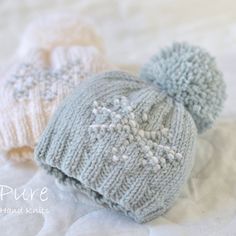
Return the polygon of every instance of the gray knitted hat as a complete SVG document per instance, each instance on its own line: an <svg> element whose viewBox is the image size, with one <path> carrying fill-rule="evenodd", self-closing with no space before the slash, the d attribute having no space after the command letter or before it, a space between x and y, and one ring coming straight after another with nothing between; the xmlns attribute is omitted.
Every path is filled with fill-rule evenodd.
<svg viewBox="0 0 236 236"><path fill-rule="evenodd" d="M217 69L214 59L202 49L184 44L175 44L171 47L163 50L141 69L140 79L124 72L111 72L98 75L84 82L60 106L44 132L36 148L35 157L40 165L61 182L68 184L85 193L98 203L123 212L133 218L138 222L146 222L164 213L173 203L190 173L194 158L194 147L197 133L202 132L211 126L221 110L225 96L225 87L221 74Z"/></svg>

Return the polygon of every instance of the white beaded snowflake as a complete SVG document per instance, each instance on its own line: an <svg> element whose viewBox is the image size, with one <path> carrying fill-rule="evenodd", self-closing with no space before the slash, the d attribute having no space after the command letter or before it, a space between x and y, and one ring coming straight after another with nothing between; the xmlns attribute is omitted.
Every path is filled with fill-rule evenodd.
<svg viewBox="0 0 236 236"><path fill-rule="evenodd" d="M95 101L93 105L94 121L90 126L89 130L93 137L97 138L98 140L104 136L108 132L113 132L122 133L125 135L126 139L121 147L113 147L112 149L111 160L115 162L124 161L128 159L130 155L127 155L127 149L132 143L136 143L139 149L142 156L142 165L144 166L149 164L152 165L155 172L165 167L168 162L178 161L182 159L182 153L177 152L176 148L166 144L170 143L171 133L168 128L164 127L154 131L150 130L146 130L142 129L138 122L132 105L130 105L128 99L125 97L115 98L112 104L108 105L102 104ZM148 122L148 114L144 112L141 115L141 122ZM161 139L164 145L160 144Z"/></svg>

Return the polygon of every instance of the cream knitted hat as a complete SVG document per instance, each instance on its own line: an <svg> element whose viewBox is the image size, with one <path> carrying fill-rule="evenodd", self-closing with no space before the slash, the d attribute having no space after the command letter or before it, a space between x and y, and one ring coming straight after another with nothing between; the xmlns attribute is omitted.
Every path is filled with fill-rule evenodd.
<svg viewBox="0 0 236 236"><path fill-rule="evenodd" d="M44 20L38 20L30 25L23 36L22 43L19 48L17 58L7 71L1 77L0 96L1 101L0 108L0 149L5 152L7 157L11 158L23 160L31 158L33 149L39 136L43 131L55 109L65 96L69 94L74 87L78 85L80 81L96 73L112 68L102 54L103 49L101 39L95 32L93 28L77 18L65 15L61 16L56 15L51 17L45 17Z"/></svg>

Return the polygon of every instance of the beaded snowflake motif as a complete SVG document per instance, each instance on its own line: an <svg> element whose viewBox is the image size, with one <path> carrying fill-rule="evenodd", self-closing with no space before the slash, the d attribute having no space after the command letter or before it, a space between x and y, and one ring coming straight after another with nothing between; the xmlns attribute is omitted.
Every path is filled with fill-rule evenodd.
<svg viewBox="0 0 236 236"><path fill-rule="evenodd" d="M182 154L178 152L175 147L169 145L171 137L171 133L168 128L164 127L154 131L142 129L135 114L133 106L131 105L126 97L115 98L111 105L102 104L95 101L93 105L94 121L90 126L89 130L93 137L99 139L103 137L107 132L117 132L126 135L126 138L124 142L121 147L112 147L112 153L111 158L113 162L125 161L129 159L129 155L127 155L127 149L131 143L136 143L141 153L142 157L142 165L152 165L155 172L159 171L160 169L165 168L167 162L180 161L182 158ZM148 122L148 114L144 112L141 115L141 122ZM160 140L162 140L162 144L160 144Z"/></svg>
<svg viewBox="0 0 236 236"><path fill-rule="evenodd" d="M66 88L71 89L77 84L75 82L88 76L88 72L86 71L84 67L78 59L75 63L69 63L56 70L44 69L39 69L34 65L30 63L26 63L19 65L19 66L9 80L8 83L13 89L13 95L16 100L28 100L30 97L30 93L34 88L38 87L39 97L46 101L51 101L55 99L57 95L57 84L60 83Z"/></svg>

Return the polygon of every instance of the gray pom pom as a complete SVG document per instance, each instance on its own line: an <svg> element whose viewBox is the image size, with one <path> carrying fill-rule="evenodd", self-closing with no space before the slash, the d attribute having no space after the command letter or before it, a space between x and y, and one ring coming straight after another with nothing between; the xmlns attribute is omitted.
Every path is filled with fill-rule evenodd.
<svg viewBox="0 0 236 236"><path fill-rule="evenodd" d="M192 46L185 43L175 43L172 47L164 49L158 54L151 58L151 60L141 69L141 78L150 81L165 90L172 97L176 100L183 103L194 119L199 132L200 133L211 126L221 110L226 96L225 93L225 84L222 78L222 74L218 70L214 59L204 50L198 47Z"/></svg>

